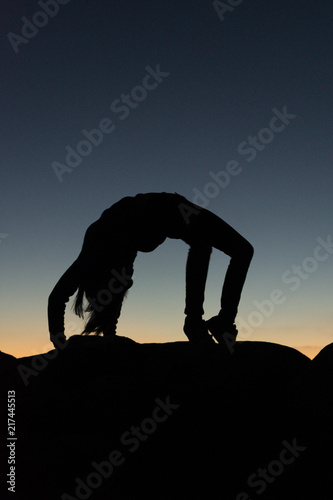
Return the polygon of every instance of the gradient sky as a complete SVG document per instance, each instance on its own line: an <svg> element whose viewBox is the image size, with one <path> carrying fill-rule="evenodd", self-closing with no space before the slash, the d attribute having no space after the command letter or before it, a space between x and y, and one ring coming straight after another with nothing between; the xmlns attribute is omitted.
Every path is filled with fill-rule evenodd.
<svg viewBox="0 0 333 500"><path fill-rule="evenodd" d="M107 2L100 0L70 1L59 6L51 17L40 13L42 2L32 1L2 2L1 13L1 117L1 196L0 253L2 298L0 306L1 350L20 357L50 350L46 310L48 296L58 279L79 253L86 228L100 216L101 212L124 196L153 191L177 192L218 214L251 242L255 250L239 309L238 323L241 339L276 342L297 348L311 357L332 340L332 271L333 267L332 228L332 29L333 9L331 1L245 1L219 15L211 1L135 1ZM187 246L182 241L168 240L153 253L137 255L133 285L124 306L117 333L141 342L162 342L183 340L184 281ZM208 277L205 310L207 318L218 312L221 287L229 258L214 250ZM66 165L66 147L76 149L81 140L87 140L81 130L91 131L102 124L109 127L100 144L81 150L86 154L75 168L57 175L52 165L56 162ZM83 323L67 307L66 336L83 331ZM145 76L158 67L164 76L155 81ZM37 33L26 20L40 24ZM132 94L127 104L116 102ZM236 165L229 179L224 172ZM142 92L143 80L152 88ZM271 120L282 113L285 118Z"/></svg>

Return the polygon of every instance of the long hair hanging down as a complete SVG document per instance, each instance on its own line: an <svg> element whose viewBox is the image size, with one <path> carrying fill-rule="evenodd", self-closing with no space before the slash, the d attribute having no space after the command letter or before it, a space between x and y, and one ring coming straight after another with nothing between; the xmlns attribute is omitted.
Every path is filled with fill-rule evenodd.
<svg viewBox="0 0 333 500"><path fill-rule="evenodd" d="M119 232L116 231L117 219L110 216L112 207L107 211L109 219L105 221L103 215L87 229L79 258L82 264L82 274L80 278L80 282L74 302L73 307L75 313L82 318L87 314L87 321L82 334L96 333L96 335L105 334L115 334L117 321L120 314L122 303L127 291L131 287L133 282L129 279L125 286L123 282L115 283L115 275L111 273L116 270L120 271L123 267L125 262L131 262L135 254L130 253L128 260L127 256L128 252L120 251L116 244ZM111 237L108 227L111 223L113 228ZM132 274L133 268L129 264L128 271ZM113 285L111 292L109 285L111 281Z"/></svg>
<svg viewBox="0 0 333 500"><path fill-rule="evenodd" d="M77 292L73 306L73 309L76 315L83 319L84 316L84 308L83 304L85 291L85 287L81 284L80 285Z"/></svg>
<svg viewBox="0 0 333 500"><path fill-rule="evenodd" d="M84 283L80 284L74 301L73 308L75 314L84 319L86 312L88 317L82 334L86 334L95 333L97 336L103 333L112 334L116 334L116 326L120 313L123 300L127 292L127 287L117 293L111 293L108 287L108 283L110 279L110 272L106 271L96 270L85 277Z"/></svg>

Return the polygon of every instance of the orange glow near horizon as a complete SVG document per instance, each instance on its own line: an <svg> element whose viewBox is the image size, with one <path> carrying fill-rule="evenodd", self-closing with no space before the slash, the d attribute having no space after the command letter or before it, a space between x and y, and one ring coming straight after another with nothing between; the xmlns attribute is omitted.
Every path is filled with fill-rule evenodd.
<svg viewBox="0 0 333 500"><path fill-rule="evenodd" d="M295 346L294 348L299 351L303 354L308 357L312 360L325 346L320 346L322 347L316 346L301 346L299 347Z"/></svg>
<svg viewBox="0 0 333 500"><path fill-rule="evenodd" d="M49 341L47 336L28 335L26 334L24 339L20 336L15 336L8 337L2 340L1 352L11 355L17 358L26 357L44 353L52 350L53 346ZM135 336L123 331L120 336L129 337L139 343L162 343L182 341L186 341L186 337L181 333L178 335L167 335L167 334L156 336L155 332L138 332ZM300 345L285 343L281 337L281 342L279 342L275 339L267 339L250 338L245 341L265 341L287 345L299 351L311 359L313 359L327 344L319 345L318 341L316 345L307 344L309 345ZM71 334L66 337L70 338Z"/></svg>

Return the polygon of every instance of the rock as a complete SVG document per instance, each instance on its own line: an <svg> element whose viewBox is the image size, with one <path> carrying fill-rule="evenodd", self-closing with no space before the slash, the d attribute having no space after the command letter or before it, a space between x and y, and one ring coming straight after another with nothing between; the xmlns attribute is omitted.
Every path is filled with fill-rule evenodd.
<svg viewBox="0 0 333 500"><path fill-rule="evenodd" d="M0 351L0 380L1 380L5 377L11 372L12 372L15 367L17 363L17 359L13 356Z"/></svg>
<svg viewBox="0 0 333 500"><path fill-rule="evenodd" d="M179 499L195 497L239 499L256 497L258 485L257 471L279 460L282 451L297 440L298 384L307 377L312 364L309 358L292 348L265 342L237 342L232 353L218 345L194 346L187 341L162 344L140 344L126 338L118 337L113 341L99 337L73 336L63 349L31 357L18 359L7 377L17 393L17 425L20 431L18 494L24 498L65 500L70 498L117 499ZM296 459L295 464L283 465L283 473L269 476L273 481L267 482L260 498L288 499L288 492L293 490L298 472Z"/></svg>
<svg viewBox="0 0 333 500"><path fill-rule="evenodd" d="M302 461L296 464L295 480L298 475L300 487L296 495L302 495L306 498L311 498L331 499L333 494L333 483L331 467L331 452L333 444L333 344L329 344L319 352L317 356L313 359L309 367L299 379L295 387L298 393L294 395L291 407L294 421L294 426L297 430L299 439L307 448Z"/></svg>

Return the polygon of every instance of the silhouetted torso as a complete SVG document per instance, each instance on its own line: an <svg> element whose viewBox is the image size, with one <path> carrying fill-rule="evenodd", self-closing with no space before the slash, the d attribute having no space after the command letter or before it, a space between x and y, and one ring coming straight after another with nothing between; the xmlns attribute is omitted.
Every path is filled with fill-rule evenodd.
<svg viewBox="0 0 333 500"><path fill-rule="evenodd" d="M115 245L126 253L130 250L135 251L149 252L154 250L158 246L164 242L167 237L181 239L186 237L186 233L187 225L178 206L186 200L178 194L164 193L149 193L147 194L139 194L134 197L126 197L122 199L103 212L100 218L97 222L100 231L102 231L104 244L106 234L110 235L108 238L110 246Z"/></svg>

